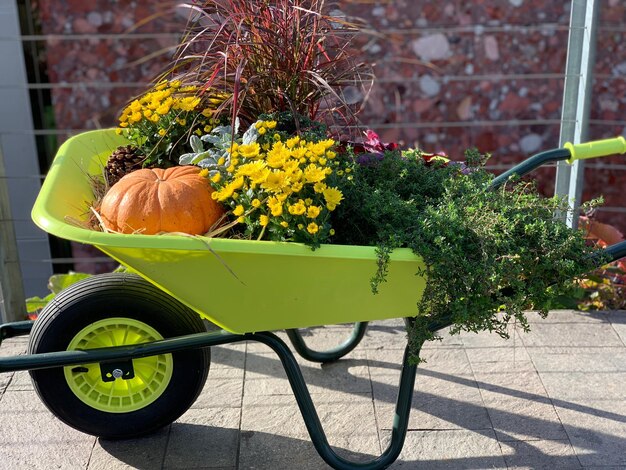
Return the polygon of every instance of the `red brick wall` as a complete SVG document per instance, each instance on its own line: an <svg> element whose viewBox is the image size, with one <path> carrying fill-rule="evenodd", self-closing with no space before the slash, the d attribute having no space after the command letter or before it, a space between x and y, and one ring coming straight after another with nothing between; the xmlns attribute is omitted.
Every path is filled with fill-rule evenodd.
<svg viewBox="0 0 626 470"><path fill-rule="evenodd" d="M570 9L570 2L546 2L542 0L395 0L391 2L373 2L369 0L341 0L340 6L343 11L365 18L381 35L363 41L366 57L376 63L377 85L363 117L364 122L388 140L419 145L428 150L444 150L454 158L460 157L464 148L476 146L483 151L492 153L491 165L495 172L537 151L558 146ZM73 84L53 89L57 129L79 129L111 125L121 105L141 89L125 84L149 81L167 61L167 54L149 59L153 52L175 44L176 39L163 33L178 31L185 19L152 22L132 32L143 34L138 39L120 35L143 18L155 13L154 0L41 0L40 5L44 34L65 35L66 39L55 37L47 40L48 68L51 82ZM621 0L606 0L602 3L590 129L591 139L626 134L626 3ZM588 163L586 173L584 198L605 195L607 208L599 215L626 230L626 212L619 212L619 208L626 208L626 158L613 158ZM552 194L555 173L552 168L537 173L541 189L547 194Z"/></svg>

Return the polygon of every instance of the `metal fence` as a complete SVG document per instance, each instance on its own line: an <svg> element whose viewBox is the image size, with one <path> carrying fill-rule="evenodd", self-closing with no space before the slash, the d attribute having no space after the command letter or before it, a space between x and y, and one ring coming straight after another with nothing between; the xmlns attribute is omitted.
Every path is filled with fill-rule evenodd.
<svg viewBox="0 0 626 470"><path fill-rule="evenodd" d="M378 34L362 44L379 64L379 79L370 112L365 114L366 125L393 139L433 146L448 142L452 148L485 143L479 131L507 134L514 126L556 136L553 143L586 140L588 124L605 127L612 134L625 128L626 120L618 116L613 119L589 118L593 84L624 82L626 63L615 72L604 69L594 76L594 46L599 31L622 37L626 31L626 16L605 24L598 20L607 8L616 8L611 1L575 0L562 6L564 14L539 22L540 14L525 22L504 21L455 25L422 17L408 24L396 10L416 8L412 3L399 2L394 9L362 0L346 0L341 3L347 11L367 8ZM0 7L0 53L4 59L0 77L0 270L0 311L6 320L23 316L23 295L43 295L51 272L97 265L107 260L57 240L51 240L30 221L30 209L56 146L69 135L89 128L111 125L119 105L145 87L166 54L157 54L176 42L181 21L148 30L130 30L133 20L109 14L110 1L70 15L69 5L76 2L32 2L28 0L9 0ZM536 117L520 116L485 105L484 114L467 96L479 96L483 87L522 97L533 106L534 90L549 81L559 81L562 107ZM513 70L506 65L514 58L502 56L500 68L495 68L493 38L498 36L501 45L515 36L521 56L524 52L524 37L529 41L548 33L565 37L554 42L567 61L566 67L546 65L538 72L524 67L526 57L515 58L521 65ZM548 177L547 188L581 199L584 168L581 163L571 168L563 166ZM478 71L466 64L463 69L454 59L480 42L482 52L475 57L493 64ZM611 160L607 163L592 164L592 168L626 174L626 165ZM491 167L498 172L509 167L515 159L503 157L494 159ZM429 46L435 66L430 67L419 54ZM522 157L527 148L513 143L503 154L518 148L516 159ZM514 14L514 6L524 2L493 0L494 6L505 3ZM447 48L445 60L437 64L436 48ZM609 206L603 210L623 216L623 207ZM140 1L135 4L134 21L146 10L139 11ZM492 151L506 144L494 139ZM454 2L440 2L442 12ZM454 102L454 113L450 113L446 102ZM412 50L412 59L407 59L406 50ZM624 109L624 102L619 102L618 111ZM83 117L92 110L90 119Z"/></svg>

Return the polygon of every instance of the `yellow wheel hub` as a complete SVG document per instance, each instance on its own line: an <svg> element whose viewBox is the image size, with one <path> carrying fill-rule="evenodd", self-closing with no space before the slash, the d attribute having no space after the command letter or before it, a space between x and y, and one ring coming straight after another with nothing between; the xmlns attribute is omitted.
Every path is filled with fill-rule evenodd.
<svg viewBox="0 0 626 470"><path fill-rule="evenodd" d="M69 387L80 400L91 407L101 411L112 413L124 413L138 410L154 402L166 389L171 379L173 368L173 360L171 354L163 354L156 356L133 359L134 378L125 379L119 378L107 382L103 381L99 363L64 367L64 374ZM114 346L133 345L164 339L155 329L143 322L128 318L109 318L91 324L79 331L70 343L67 350L81 350Z"/></svg>

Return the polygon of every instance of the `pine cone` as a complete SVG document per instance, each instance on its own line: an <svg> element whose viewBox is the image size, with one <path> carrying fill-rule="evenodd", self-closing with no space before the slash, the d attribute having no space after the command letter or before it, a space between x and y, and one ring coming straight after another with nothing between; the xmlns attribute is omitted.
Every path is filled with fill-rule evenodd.
<svg viewBox="0 0 626 470"><path fill-rule="evenodd" d="M127 174L141 168L145 158L136 147L129 145L127 146L120 146L112 153L107 162L105 169L105 176L109 187L115 184L120 179Z"/></svg>

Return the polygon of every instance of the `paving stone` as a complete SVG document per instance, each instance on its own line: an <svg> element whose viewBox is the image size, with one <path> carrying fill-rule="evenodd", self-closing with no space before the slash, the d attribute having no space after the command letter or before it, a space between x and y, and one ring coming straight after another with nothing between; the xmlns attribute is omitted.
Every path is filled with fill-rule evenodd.
<svg viewBox="0 0 626 470"><path fill-rule="evenodd" d="M562 347L545 347L543 348L532 348L530 352L534 365L539 372L626 372L626 348L622 347L606 347L584 348Z"/></svg>
<svg viewBox="0 0 626 470"><path fill-rule="evenodd" d="M469 359L470 363L491 362L513 362L526 361L530 360L528 353L520 337L525 334L520 328L510 324L508 330L511 337L507 339L501 337L496 334L487 332L475 333L463 333L461 337L465 351Z"/></svg>
<svg viewBox="0 0 626 470"><path fill-rule="evenodd" d="M288 469L293 468L328 468L315 452L294 396L246 396L244 400L240 462L241 468ZM313 399L320 420L329 442L336 452L343 457L358 461L370 460L380 454L380 445L371 396L346 393L316 394ZM296 459L298 464L293 466Z"/></svg>
<svg viewBox="0 0 626 470"><path fill-rule="evenodd" d="M300 439L256 431L242 431L239 462L239 469L272 470L286 470L290 469L307 470L317 470L330 469L316 451L309 439Z"/></svg>
<svg viewBox="0 0 626 470"><path fill-rule="evenodd" d="M4 373L0 374L0 400L1 400L4 393L11 381L15 373L11 372L9 373Z"/></svg>
<svg viewBox="0 0 626 470"><path fill-rule="evenodd" d="M10 470L16 469L43 470L57 469L62 470L82 470L86 468L89 460L89 456L93 443L70 444L57 442L49 444L45 444L40 442L33 443L32 438L23 442L11 444L10 448L4 444L0 446L0 468Z"/></svg>
<svg viewBox="0 0 626 470"><path fill-rule="evenodd" d="M465 430L443 430L441 431L408 431L403 449L397 461L388 468L393 469L410 469L441 470L478 468L485 469L507 469L499 444L492 430L475 431ZM390 432L386 430L383 434L383 447L385 447L390 438Z"/></svg>
<svg viewBox="0 0 626 470"><path fill-rule="evenodd" d="M502 452L509 470L537 470L541 469L550 470L554 469L571 470L582 468L581 464L568 439L564 440L537 440L509 441L501 444Z"/></svg>
<svg viewBox="0 0 626 470"><path fill-rule="evenodd" d="M491 428L491 423L465 355L455 355L459 362L434 360L418 367L409 422L409 429L482 429ZM394 413L400 375L399 367L394 364L387 367L381 367L379 362L374 361L370 369L374 398L379 427L390 429ZM381 355L380 351L372 352L368 351L368 355ZM452 350L446 350L449 359ZM450 365L451 373L446 368L446 364Z"/></svg>
<svg viewBox="0 0 626 470"><path fill-rule="evenodd" d="M89 461L88 470L103 470L143 468L162 468L168 437L170 430L170 425L151 435L141 438L126 440L108 440L98 439L94 447Z"/></svg>
<svg viewBox="0 0 626 470"><path fill-rule="evenodd" d="M6 391L0 404L0 468L13 469L49 469L53 468L66 469L85 469L96 438L82 433L71 428L60 421L44 408L32 391Z"/></svg>
<svg viewBox="0 0 626 470"><path fill-rule="evenodd" d="M244 402L241 419L241 431L248 431L257 432L273 434L274 433L284 436L302 439L308 439L308 433L294 395L276 395L270 396L250 395L246 394L244 397Z"/></svg>
<svg viewBox="0 0 626 470"><path fill-rule="evenodd" d="M530 332L522 336L523 343L527 348L548 346L553 347L621 347L625 345L609 323L599 322L580 322L578 323L538 323L534 324Z"/></svg>
<svg viewBox="0 0 626 470"><path fill-rule="evenodd" d="M608 319L611 324L613 328L620 338L625 345L626 343L626 311L619 311L617 312L611 312L611 314L607 315Z"/></svg>
<svg viewBox="0 0 626 470"><path fill-rule="evenodd" d="M43 412L48 411L46 407L41 401L34 390L15 391L11 390L6 392L0 405L0 413L26 411L36 411Z"/></svg>
<svg viewBox="0 0 626 470"><path fill-rule="evenodd" d="M18 371L14 373L14 374L12 379L7 388L7 391L23 391L34 390L30 375L28 371Z"/></svg>
<svg viewBox="0 0 626 470"><path fill-rule="evenodd" d="M363 349L397 349L404 350L406 343L406 327L403 319L391 319L372 322L368 325L366 336L360 346ZM449 335L449 328L444 328L438 332L438 336L442 339L427 342L424 346L424 349L433 349L441 347L445 348L456 347L460 347L462 343L459 335Z"/></svg>
<svg viewBox="0 0 626 470"><path fill-rule="evenodd" d="M227 377L213 376L210 374L204 388L191 408L241 408L242 404L243 390L243 376L234 378Z"/></svg>
<svg viewBox="0 0 626 470"><path fill-rule="evenodd" d="M528 312L526 315L529 323L565 323L569 324L576 323L605 323L609 322L609 315L605 312L600 312L596 311L590 312L584 312L576 310L551 310L546 318L542 318L537 312Z"/></svg>
<svg viewBox="0 0 626 470"><path fill-rule="evenodd" d="M246 343L235 343L226 345L211 347L211 364L210 369L213 371L224 369L244 370L245 363Z"/></svg>
<svg viewBox="0 0 626 470"><path fill-rule="evenodd" d="M583 372L540 372L540 376L548 394L552 397L558 397L559 400L571 401L576 403L585 402L592 400L619 400L624 398L626 387L626 372L594 372L587 371Z"/></svg>
<svg viewBox="0 0 626 470"><path fill-rule="evenodd" d="M310 393L322 393L332 390L339 390L365 394L371 390L367 364L364 351L354 351L349 357L333 363L323 364L310 363L301 359L299 362L302 372ZM274 353L249 353L247 357L245 385L245 394L269 395L280 394L288 394L292 393L284 370L280 361Z"/></svg>
<svg viewBox="0 0 626 470"><path fill-rule="evenodd" d="M597 400L588 399L579 404L563 402L556 402L555 408L566 430L575 452L583 466L626 466L626 414L626 400L613 399Z"/></svg>
<svg viewBox="0 0 626 470"><path fill-rule="evenodd" d="M549 439L556 440L568 439L565 431L536 371L530 362L519 362L517 363L480 363L473 366L476 380L481 391L481 395L488 412L496 434L500 441Z"/></svg>
<svg viewBox="0 0 626 470"><path fill-rule="evenodd" d="M240 409L226 408L224 409L190 409L174 423L171 426L170 434L164 461L163 469L182 469L212 467L231 467L236 465L239 441Z"/></svg>

